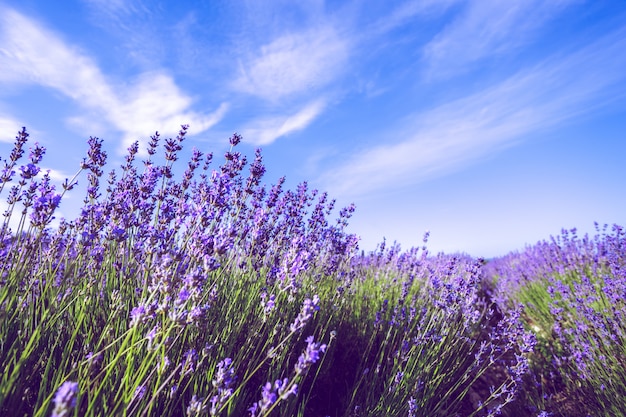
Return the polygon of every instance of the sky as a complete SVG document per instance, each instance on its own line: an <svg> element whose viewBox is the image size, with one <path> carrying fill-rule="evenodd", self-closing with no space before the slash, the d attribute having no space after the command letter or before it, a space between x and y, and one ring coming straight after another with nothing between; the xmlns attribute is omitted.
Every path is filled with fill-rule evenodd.
<svg viewBox="0 0 626 417"><path fill-rule="evenodd" d="M594 234L594 222L626 225L626 3L622 0L433 0L384 2L371 0L163 1L131 0L0 0L0 157L8 157L17 131L25 125L32 140L48 148L42 164L59 184L78 170L90 136L102 137L109 155L109 170L120 166L128 146L138 139L142 150L156 130L164 137L175 136L181 124L191 125L184 152L196 148L219 155L228 149L228 138L236 131L244 137L239 149L251 159L256 148L262 147L269 184L286 175L288 189L306 180L311 188L327 192L342 207L354 202L357 208L348 230L361 236L360 247L368 252L384 239L406 248L421 245L424 232L429 231L430 252L465 253L490 259L559 234L562 228ZM83 201L81 192L64 197L58 216L74 217Z"/></svg>

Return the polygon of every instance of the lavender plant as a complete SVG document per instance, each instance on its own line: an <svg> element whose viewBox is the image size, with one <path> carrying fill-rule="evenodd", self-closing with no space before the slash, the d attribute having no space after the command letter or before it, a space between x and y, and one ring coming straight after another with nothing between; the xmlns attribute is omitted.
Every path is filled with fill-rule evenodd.
<svg viewBox="0 0 626 417"><path fill-rule="evenodd" d="M58 190L39 165L46 150L35 143L25 164L20 165L29 134L21 130L0 175L0 192L9 189L0 239L0 415L164 415L209 416L330 415L334 416L415 415L495 415L515 399L533 342L514 308L499 319L480 293L480 261L461 256L432 256L423 248L402 252L396 245L358 256L358 237L345 231L355 206L344 207L333 222L334 200L302 183L294 190L284 190L285 178L270 187L262 182L265 169L259 149L251 163L237 149L242 137L233 134L222 164L212 169L215 158L194 148L184 171L178 175L176 165L189 128L183 125L177 137L162 140L158 133L151 137L143 161L138 143L131 145L119 171L112 170L105 178L107 156L100 138L89 138L87 155L74 178L66 180ZM78 218L52 220L65 195L86 178L84 203Z"/></svg>
<svg viewBox="0 0 626 417"><path fill-rule="evenodd" d="M522 302L525 306L526 321L539 339L541 348L537 353L534 367L535 379L545 387L545 405L561 415L572 415L573 411L563 407L559 399L559 386L563 386L567 396L576 398L582 416L587 413L600 416L619 415L626 405L623 395L626 375L624 371L625 356L623 335L626 322L623 317L625 280L624 269L626 256L624 228L615 224L609 232L606 225L602 231L596 223L597 234L592 238L588 236L578 237L575 229L562 231L561 235L539 243L520 253L514 253L493 262L486 271L498 281L495 290L500 303L504 306L512 302Z"/></svg>
<svg viewBox="0 0 626 417"><path fill-rule="evenodd" d="M346 410L352 415L410 415L419 416L454 415L497 415L501 409L514 400L527 364L523 355L532 350L534 340L523 328L518 316L513 313L491 327L489 321L493 313L481 297L478 281L480 261L462 256L429 256L427 251L412 250L402 253L397 245L366 256L354 259L350 278L345 280L334 303L339 304L348 295L354 300L350 313L358 317L358 322L343 318L338 324L337 353L326 359L329 367L342 372L348 386ZM501 369L506 377L487 377ZM487 384L487 390L477 390L480 383Z"/></svg>

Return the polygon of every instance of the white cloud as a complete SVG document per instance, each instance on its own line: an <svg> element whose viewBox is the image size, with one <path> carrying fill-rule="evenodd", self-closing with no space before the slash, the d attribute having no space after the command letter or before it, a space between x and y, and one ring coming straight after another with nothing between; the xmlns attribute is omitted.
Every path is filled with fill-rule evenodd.
<svg viewBox="0 0 626 417"><path fill-rule="evenodd" d="M348 54L348 46L345 39L341 38L334 30L328 27L320 27L315 29L283 36L260 48L260 52L240 64L239 76L234 83L234 89L272 101L288 96L304 92L310 92L314 89L325 85L333 80L341 73Z"/></svg>
<svg viewBox="0 0 626 417"><path fill-rule="evenodd" d="M459 73L467 71L476 61L510 51L529 41L533 32L543 25L562 9L572 3L579 2L579 0L520 0L502 1L474 0L468 2L467 6L458 18L449 25L424 47L424 55L427 66L427 75L431 78L444 78Z"/></svg>
<svg viewBox="0 0 626 417"><path fill-rule="evenodd" d="M524 70L504 81L476 94L450 102L424 113L415 115L409 126L397 135L410 138L402 142L373 148L356 155L321 179L335 195L361 195L388 187L396 187L411 184L458 169L464 165L514 144L528 134L558 125L575 117L583 116L611 103L626 98L626 91L614 86L626 78L626 57L621 52L626 49L626 29L613 33L579 51L568 56L556 57L537 66Z"/></svg>
<svg viewBox="0 0 626 417"><path fill-rule="evenodd" d="M323 110L326 103L322 100L317 100L312 102L296 113L288 116L280 116L264 118L256 120L242 130L242 134L245 141L260 145L265 145L270 144L281 137L306 128Z"/></svg>
<svg viewBox="0 0 626 417"><path fill-rule="evenodd" d="M53 88L76 100L96 101L96 96L110 97L112 94L99 71L93 62L78 51L67 46L53 33L43 28L15 11L4 8L0 20L0 44L4 46L0 51L0 65L4 69L0 74L0 82L36 83L44 86Z"/></svg>
<svg viewBox="0 0 626 417"><path fill-rule="evenodd" d="M13 143L18 132L23 125L14 119L10 117L0 115L0 142Z"/></svg>
<svg viewBox="0 0 626 417"><path fill-rule="evenodd" d="M72 179L75 173L69 174L63 171L55 169L50 168L42 167L42 173L48 172L49 176L53 183L53 184L57 185L57 190L60 191L62 190L61 184L67 179Z"/></svg>
<svg viewBox="0 0 626 417"><path fill-rule="evenodd" d="M0 18L0 67L0 83L15 83L38 84L60 92L90 111L88 115L80 115L68 118L68 122L74 125L102 124L98 121L90 122L87 118L100 117L109 122L113 128L123 132L123 143L120 149L124 151L129 144L157 129L164 134L176 133L181 123L192 124L192 132L196 134L208 129L223 117L228 107L224 102L213 113L199 113L191 110L192 99L181 91L170 76L160 71L145 73L129 84L112 83L104 76L95 62L83 52L66 45L59 36L13 10L4 8Z"/></svg>

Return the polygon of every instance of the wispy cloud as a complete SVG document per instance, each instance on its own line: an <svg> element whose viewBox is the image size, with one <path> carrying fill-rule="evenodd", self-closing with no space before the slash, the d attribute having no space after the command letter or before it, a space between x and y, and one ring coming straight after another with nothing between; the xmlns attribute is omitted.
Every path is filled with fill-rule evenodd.
<svg viewBox="0 0 626 417"><path fill-rule="evenodd" d="M424 47L427 78L444 78L467 71L473 64L482 59L499 55L514 50L532 39L532 34L567 6L581 0L514 0L508 1L484 0L469 1L456 20L449 25Z"/></svg>
<svg viewBox="0 0 626 417"><path fill-rule="evenodd" d="M122 18L136 13L138 9L146 9L141 5L141 1L125 0L83 0L84 3L92 7L99 12L100 16L105 15L106 18L112 20L119 20Z"/></svg>
<svg viewBox="0 0 626 417"><path fill-rule="evenodd" d="M132 142L157 129L166 134L175 133L181 123L191 123L195 134L208 129L222 118L228 107L224 103L214 112L201 113L191 110L192 99L180 90L172 78L162 71L144 73L130 83L111 83L93 60L85 53L66 44L58 35L11 9L3 8L0 19L0 68L0 83L38 84L55 90L70 98L85 109L89 110L89 115L76 115L67 120L73 124L83 125L90 122L86 119L97 116L109 122L113 128L123 133L123 143L121 149L125 149Z"/></svg>
<svg viewBox="0 0 626 417"><path fill-rule="evenodd" d="M240 62L239 74L233 85L236 90L263 98L272 101L304 92L311 93L314 89L323 86L336 79L343 70L343 65L346 61L348 56L348 44L333 28L325 26L282 36L265 45Z"/></svg>
<svg viewBox="0 0 626 417"><path fill-rule="evenodd" d="M10 117L6 116L0 115L0 142L4 142L11 143L15 140L15 137L23 125L16 120Z"/></svg>
<svg viewBox="0 0 626 417"><path fill-rule="evenodd" d="M245 140L256 145L267 145L282 137L305 128L323 111L326 103L322 100L317 100L308 104L302 109L294 114L288 115L267 117L256 120L250 125L242 130L242 134Z"/></svg>
<svg viewBox="0 0 626 417"><path fill-rule="evenodd" d="M614 86L626 79L626 56L622 53L626 46L626 28L613 33L573 54L553 58L538 65L526 69L484 91L453 101L427 112L415 115L409 125L404 127L400 135L410 138L402 142L376 147L358 154L327 174L321 179L334 194L362 195L389 187L398 187L419 182L436 175L442 175L516 143L522 135L553 127L601 108L615 101L626 99L626 92Z"/></svg>
<svg viewBox="0 0 626 417"><path fill-rule="evenodd" d="M115 48L123 52L124 59L121 63L125 66L137 65L142 68L151 68L165 60L166 54L166 40L163 36L164 32L169 34L169 28L164 30L163 23L159 19L162 9L153 2L149 5L141 0L82 0L89 12L91 24L115 39Z"/></svg>
<svg viewBox="0 0 626 417"><path fill-rule="evenodd" d="M430 16L439 14L455 4L464 2L466 0L412 0L403 3L398 6L389 14L384 16L375 22L370 28L370 35L380 35L408 23L416 16Z"/></svg>

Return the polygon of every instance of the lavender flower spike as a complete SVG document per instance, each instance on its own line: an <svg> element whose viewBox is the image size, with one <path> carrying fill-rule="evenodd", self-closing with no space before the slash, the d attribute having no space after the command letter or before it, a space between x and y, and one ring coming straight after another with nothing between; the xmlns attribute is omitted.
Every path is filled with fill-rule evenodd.
<svg viewBox="0 0 626 417"><path fill-rule="evenodd" d="M279 379L275 381L273 390L271 382L267 382L262 388L261 396L261 400L253 404L248 410L250 413L250 417L260 417L265 415L268 410L271 410L272 406L279 400L286 400L291 395L297 395L298 389L297 384L289 384L288 377L281 380Z"/></svg>
<svg viewBox="0 0 626 417"><path fill-rule="evenodd" d="M295 366L296 374L300 374L307 370L310 366L318 361L320 357L320 353L323 353L326 349L326 344L315 343L313 336L309 336L306 340L307 346L304 352L300 356Z"/></svg>
<svg viewBox="0 0 626 417"><path fill-rule="evenodd" d="M53 401L55 406L51 417L64 417L69 416L76 404L76 398L78 391L78 383L69 381L65 381L59 388L56 393Z"/></svg>
<svg viewBox="0 0 626 417"><path fill-rule="evenodd" d="M234 370L232 367L232 358L226 358L218 363L214 378L212 384L217 390L217 394L212 397L211 400L210 416L216 416L219 411L233 394L233 389L232 387L236 379Z"/></svg>
<svg viewBox="0 0 626 417"><path fill-rule="evenodd" d="M308 298L304 300L303 305L301 311L294 321L290 326L290 331L294 332L302 328L315 312L319 310L319 306L318 305L319 301L319 297L315 294L312 300Z"/></svg>
<svg viewBox="0 0 626 417"><path fill-rule="evenodd" d="M204 398L193 395L192 399L186 409L186 417L197 417L201 416L206 413L207 406L203 402Z"/></svg>

